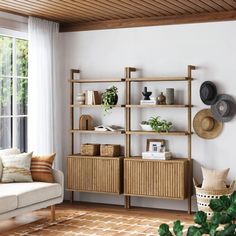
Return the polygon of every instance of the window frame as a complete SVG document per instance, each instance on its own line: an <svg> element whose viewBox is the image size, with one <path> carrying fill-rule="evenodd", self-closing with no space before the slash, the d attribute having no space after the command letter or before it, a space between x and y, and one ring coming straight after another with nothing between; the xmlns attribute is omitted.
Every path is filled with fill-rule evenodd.
<svg viewBox="0 0 236 236"><path fill-rule="evenodd" d="M12 57L13 55L12 62L12 75L6 76L0 75L1 77L6 78L12 79L12 114L10 115L0 115L1 118L12 118L11 140L11 146L14 148L18 147L17 146L17 133L18 135L17 128L17 118L21 118L26 117L28 118L28 113L25 115L17 115L17 100L16 102L17 96L17 79L27 79L28 81L28 77L17 76L17 66L16 41L17 39L26 40L28 41L28 34L23 32L16 31L2 28L0 28L0 36L7 37L11 37L13 41L12 40L13 46L13 52Z"/></svg>

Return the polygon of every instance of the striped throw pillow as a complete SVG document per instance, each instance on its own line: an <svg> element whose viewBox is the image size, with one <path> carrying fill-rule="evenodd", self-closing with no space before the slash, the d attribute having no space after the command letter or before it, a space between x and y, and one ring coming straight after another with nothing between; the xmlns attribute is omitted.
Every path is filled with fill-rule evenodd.
<svg viewBox="0 0 236 236"><path fill-rule="evenodd" d="M54 181L52 171L52 165L56 154L55 153L47 156L33 156L31 160L31 174L34 182L35 181L40 182L44 182L53 183Z"/></svg>

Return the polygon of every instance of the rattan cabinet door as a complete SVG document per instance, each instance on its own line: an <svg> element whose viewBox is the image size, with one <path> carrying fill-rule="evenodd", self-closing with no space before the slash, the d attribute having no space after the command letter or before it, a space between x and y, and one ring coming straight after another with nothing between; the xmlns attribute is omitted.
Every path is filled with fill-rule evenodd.
<svg viewBox="0 0 236 236"><path fill-rule="evenodd" d="M93 191L93 159L84 157L67 157L67 188L68 190L79 191Z"/></svg>

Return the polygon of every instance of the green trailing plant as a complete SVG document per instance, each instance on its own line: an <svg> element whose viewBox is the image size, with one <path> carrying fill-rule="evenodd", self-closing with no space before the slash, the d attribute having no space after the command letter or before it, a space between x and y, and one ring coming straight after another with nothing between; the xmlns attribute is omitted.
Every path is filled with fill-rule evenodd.
<svg viewBox="0 0 236 236"><path fill-rule="evenodd" d="M107 90L103 93L102 94L102 107L105 113L105 114L109 112L110 109L112 109L112 106L117 104L118 98L118 88L115 86L110 87L112 88L105 89Z"/></svg>
<svg viewBox="0 0 236 236"><path fill-rule="evenodd" d="M194 221L195 225L190 226L187 231L187 236L199 236L203 235L218 236L236 236L236 223L235 225L236 217L236 190L230 197L226 196L222 196L218 199L212 199L210 202L210 208L212 209L213 213L212 217L207 221L207 215L204 211L199 211L194 214ZM184 227L179 220L174 222L173 231L171 232L169 227L166 223L159 226L158 232L160 236L171 236L175 235L178 236L182 236Z"/></svg>
<svg viewBox="0 0 236 236"><path fill-rule="evenodd" d="M171 127L172 127L172 123L165 120L161 120L159 116L155 117L151 117L148 121L152 129L153 130L159 132L166 132L170 131Z"/></svg>

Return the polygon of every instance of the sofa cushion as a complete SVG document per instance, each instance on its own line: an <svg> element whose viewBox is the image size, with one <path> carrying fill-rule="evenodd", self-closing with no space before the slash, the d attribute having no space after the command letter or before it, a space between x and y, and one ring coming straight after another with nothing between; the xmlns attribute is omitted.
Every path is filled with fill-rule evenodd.
<svg viewBox="0 0 236 236"><path fill-rule="evenodd" d="M30 182L32 183L16 183L0 184L0 195L1 197L1 193L12 195L16 195L17 199L17 208L25 207L30 205L48 200L59 197L62 195L62 189L60 184L54 183L34 182Z"/></svg>
<svg viewBox="0 0 236 236"><path fill-rule="evenodd" d="M2 172L3 168L1 158L2 155L9 155L16 154L20 154L20 150L15 148L8 148L10 149L6 149L0 150L0 181L1 183Z"/></svg>
<svg viewBox="0 0 236 236"><path fill-rule="evenodd" d="M30 170L32 154L32 152L30 153L25 153L9 155L3 155L1 156L3 168L2 179L0 180L4 183L19 182L33 182Z"/></svg>
<svg viewBox="0 0 236 236"><path fill-rule="evenodd" d="M52 171L52 166L56 153L53 153L53 154L45 156L36 156L32 157L31 162L31 174L34 182L35 181L40 182L44 182L53 183L54 181Z"/></svg>
<svg viewBox="0 0 236 236"><path fill-rule="evenodd" d="M8 212L16 209L17 207L17 196L13 195L9 195L4 193L4 195L0 190L0 214Z"/></svg>

